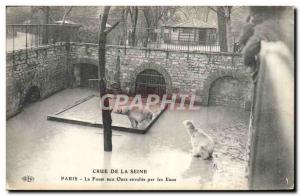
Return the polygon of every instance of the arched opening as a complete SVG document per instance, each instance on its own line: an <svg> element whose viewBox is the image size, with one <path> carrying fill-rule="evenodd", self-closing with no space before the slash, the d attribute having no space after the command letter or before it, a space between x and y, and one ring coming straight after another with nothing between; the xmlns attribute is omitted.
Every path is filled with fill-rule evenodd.
<svg viewBox="0 0 300 196"><path fill-rule="evenodd" d="M231 76L226 76L219 78L212 82L209 90L209 94L208 105L215 105L226 106L239 107L243 108L245 103L245 91L247 88L245 85L238 80Z"/></svg>
<svg viewBox="0 0 300 196"><path fill-rule="evenodd" d="M38 87L36 86L31 87L29 90L28 90L26 94L23 102L23 106L26 106L39 100L40 98L40 91Z"/></svg>
<svg viewBox="0 0 300 196"><path fill-rule="evenodd" d="M152 69L146 69L138 74L135 83L135 94L140 94L144 97L150 94L156 94L160 96L164 96L162 95L166 94L166 84L165 79L163 75L157 71Z"/></svg>
<svg viewBox="0 0 300 196"><path fill-rule="evenodd" d="M98 77L98 67L92 64L82 63L74 66L74 74L76 87L77 86L89 88L97 88L97 80L90 80L93 79L97 79Z"/></svg>

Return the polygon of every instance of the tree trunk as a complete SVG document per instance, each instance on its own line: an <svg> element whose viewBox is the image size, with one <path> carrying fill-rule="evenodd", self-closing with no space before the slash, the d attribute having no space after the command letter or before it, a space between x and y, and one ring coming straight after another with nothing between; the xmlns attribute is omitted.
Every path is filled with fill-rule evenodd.
<svg viewBox="0 0 300 196"><path fill-rule="evenodd" d="M147 27L146 30L146 38L143 43L143 47L147 47L149 39L150 31L151 24L150 13L149 7L144 7L143 11L146 22Z"/></svg>
<svg viewBox="0 0 300 196"><path fill-rule="evenodd" d="M223 7L219 6L217 9L218 25L219 42L220 46L220 51L222 52L226 52L228 51L227 38L227 27L226 22L225 11Z"/></svg>
<svg viewBox="0 0 300 196"><path fill-rule="evenodd" d="M143 46L146 47L148 46L149 39L150 33L150 28L148 27L146 31L147 32L145 41Z"/></svg>
<svg viewBox="0 0 300 196"><path fill-rule="evenodd" d="M105 31L107 21L110 8L110 6L105 6L103 16L102 16L100 29L99 36L98 56L99 60L98 74L99 82L100 98L101 98L107 94L105 75L105 57L106 49L105 51L106 41L106 35L107 35ZM109 99L107 98L103 101L102 112L102 119L104 134L104 139L103 137L104 145L104 151L112 151L112 134L111 125L112 121L111 114L109 109Z"/></svg>
<svg viewBox="0 0 300 196"><path fill-rule="evenodd" d="M127 9L126 7L123 7L122 12L122 29L123 27L122 31L123 30L122 34L123 34L121 39L119 41L120 45L125 45L125 43L127 39L127 12L128 14Z"/></svg>
<svg viewBox="0 0 300 196"><path fill-rule="evenodd" d="M135 12L134 17L133 25L132 38L132 46L135 46L136 45L135 41L136 33L136 29L138 17L138 7L134 7L134 14Z"/></svg>
<svg viewBox="0 0 300 196"><path fill-rule="evenodd" d="M232 33L231 24L231 20L229 16L227 19L226 17L226 27L227 37L228 51L232 52L233 50L233 46L234 42Z"/></svg>

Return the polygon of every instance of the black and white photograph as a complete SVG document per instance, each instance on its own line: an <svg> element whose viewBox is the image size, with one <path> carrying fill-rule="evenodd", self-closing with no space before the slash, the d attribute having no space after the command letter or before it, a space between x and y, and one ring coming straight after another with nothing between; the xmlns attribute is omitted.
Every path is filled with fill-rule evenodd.
<svg viewBox="0 0 300 196"><path fill-rule="evenodd" d="M126 5L114 6L32 5L5 5L5 27L6 77L6 187L8 191L27 190L162 191L236 191L273 190L295 191L295 76L295 28L296 6L214 6L187 6L183 5L161 6Z"/></svg>

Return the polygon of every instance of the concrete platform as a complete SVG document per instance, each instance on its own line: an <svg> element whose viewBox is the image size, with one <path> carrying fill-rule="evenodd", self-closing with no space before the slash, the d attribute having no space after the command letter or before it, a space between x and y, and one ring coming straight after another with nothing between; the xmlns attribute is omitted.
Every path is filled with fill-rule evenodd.
<svg viewBox="0 0 300 196"><path fill-rule="evenodd" d="M102 117L100 103L100 97L96 95L92 94L82 99L76 101L72 104L65 107L59 111L54 114L46 116L48 120L68 123L101 128L103 127L102 121ZM153 116L152 120L146 123L142 124L142 126L135 128L132 127L129 119L126 115L118 114L113 112L111 113L112 119L112 129L115 130L128 132L133 133L138 133L143 134L147 132L158 119L166 109L161 110L159 105L153 106L149 109L153 112Z"/></svg>
<svg viewBox="0 0 300 196"><path fill-rule="evenodd" d="M213 189L247 189L247 180L245 176L245 169L247 165L246 154L246 142L248 138L248 125L249 113L230 108L218 107L203 107L198 111L166 111L146 134L134 134L117 131L113 131L113 151L108 153L103 151L103 133L101 128L89 127L51 121L47 121L47 116L76 101L92 94L90 90L77 88L64 90L46 99L28 106L21 113L7 121L6 140L7 154L7 186L11 189L101 189L155 189L182 189L189 190L194 189L198 190ZM200 127L208 132L217 142L214 159L206 161L192 157L191 152L190 138L182 124L182 120L191 119ZM109 178L120 179L119 181L109 182L91 182L81 181L86 177ZM93 169L118 169L119 173L107 174L93 173ZM132 174L120 173L122 171L132 169L145 170L148 172L141 174ZM135 182L121 181L125 178L146 179L155 179L154 182L135 181ZM34 183L23 182L22 178L28 175L34 177ZM63 176L72 177L78 177L78 181L60 181ZM163 179L163 182L156 182L157 178ZM167 179L176 179L176 181L167 181Z"/></svg>

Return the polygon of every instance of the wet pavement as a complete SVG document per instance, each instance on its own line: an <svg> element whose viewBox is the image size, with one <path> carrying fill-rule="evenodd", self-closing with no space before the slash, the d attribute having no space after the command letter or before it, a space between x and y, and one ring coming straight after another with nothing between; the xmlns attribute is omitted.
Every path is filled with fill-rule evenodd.
<svg viewBox="0 0 300 196"><path fill-rule="evenodd" d="M136 134L117 131L113 131L113 152L103 152L103 129L51 121L47 121L47 115L52 114L73 103L91 94L90 90L77 88L64 90L46 99L28 106L19 114L7 121L7 180L9 187L14 188L21 185L30 186L34 184L35 188L58 189L123 189L130 187L134 189L247 189L247 182L245 176L245 170L247 163L246 156L246 144L248 137L248 125L249 113L235 109L217 106L203 107L198 111L172 111L166 110L146 134ZM203 129L216 140L217 144L213 160L203 160L192 157L190 139L181 122L187 119L193 120L198 127ZM93 169L105 169L118 169L119 173L113 174L93 173ZM34 177L34 183L24 183L21 178L27 175ZM143 174L125 174L126 169L130 173L130 169L144 170ZM77 177L77 181L60 180L62 176L67 177ZM101 178L114 178L114 182L101 181ZM100 181L84 181L90 178L91 180L94 176ZM126 177L135 181L125 181ZM176 179L176 181L167 181L167 179ZM164 179L159 183L157 178Z"/></svg>

